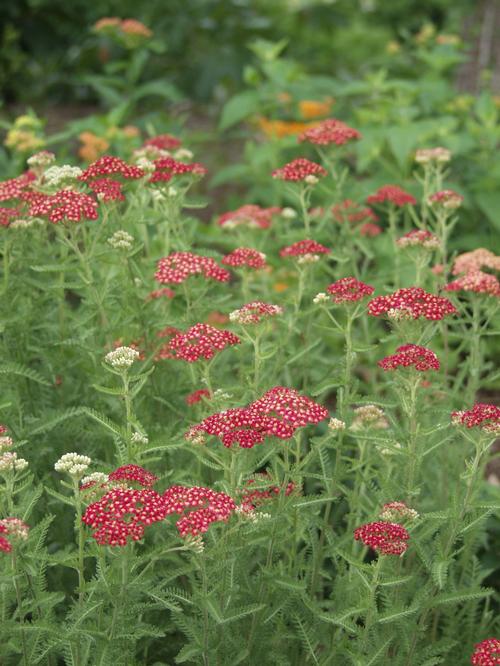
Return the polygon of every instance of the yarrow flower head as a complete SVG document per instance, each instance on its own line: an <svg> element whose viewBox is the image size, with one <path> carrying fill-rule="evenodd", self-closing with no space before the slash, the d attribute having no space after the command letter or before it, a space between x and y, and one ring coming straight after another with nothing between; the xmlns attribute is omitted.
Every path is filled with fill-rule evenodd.
<svg viewBox="0 0 500 666"><path fill-rule="evenodd" d="M416 205L417 202L415 198L400 187L393 185L386 185L379 188L375 194L368 196L366 201L370 204L383 203L387 202L399 207L407 205Z"/></svg>
<svg viewBox="0 0 500 666"><path fill-rule="evenodd" d="M438 192L430 196L428 200L429 205L435 207L441 207L445 209L456 209L461 206L463 201L463 197L459 194L453 190L447 189Z"/></svg>
<svg viewBox="0 0 500 666"><path fill-rule="evenodd" d="M303 158L298 158L287 164L281 168L274 170L272 173L273 178L292 182L297 181L304 181L311 176L316 179L327 175L327 171L320 165Z"/></svg>
<svg viewBox="0 0 500 666"><path fill-rule="evenodd" d="M43 184L49 187L59 188L63 186L67 186L75 183L83 173L82 169L78 167L66 164L61 166L53 166L47 169L43 174Z"/></svg>
<svg viewBox="0 0 500 666"><path fill-rule="evenodd" d="M280 256L296 258L298 263L308 263L317 261L322 254L330 254L330 249L313 240L306 239L304 240L298 241L289 246L285 247L280 250Z"/></svg>
<svg viewBox="0 0 500 666"><path fill-rule="evenodd" d="M401 521L406 519L411 520L416 520L419 516L418 512L408 506L403 502L397 501L393 501L383 505L382 509L379 515L382 520L392 522Z"/></svg>
<svg viewBox="0 0 500 666"><path fill-rule="evenodd" d="M43 150L31 155L27 160L27 165L31 168L36 172L42 173L45 168L54 163L56 158L55 154L49 151Z"/></svg>
<svg viewBox="0 0 500 666"><path fill-rule="evenodd" d="M164 519L167 514L167 508L161 495L149 488L138 489L122 488L114 488L109 491L98 501L89 505L82 518L82 522L95 530L92 536L99 545L124 546L130 541L137 541L143 538L146 526Z"/></svg>
<svg viewBox="0 0 500 666"><path fill-rule="evenodd" d="M407 550L408 546L407 542L410 536L407 530L401 525L396 523L381 521L376 521L361 526L355 529L354 534L355 540L360 540L367 546L383 555L402 555Z"/></svg>
<svg viewBox="0 0 500 666"><path fill-rule="evenodd" d="M21 209L17 208L0 207L0 226L8 227L14 221L21 215Z"/></svg>
<svg viewBox="0 0 500 666"><path fill-rule="evenodd" d="M96 194L98 200L106 202L111 201L124 201L125 197L122 191L122 183L116 180L105 178L101 178L90 182L89 185L90 189Z"/></svg>
<svg viewBox="0 0 500 666"><path fill-rule="evenodd" d="M166 515L178 514L182 517L175 523L181 537L195 537L207 531L211 524L215 522L227 522L236 507L234 500L224 492L217 492L205 487L189 487L177 485L169 488L163 493L163 499Z"/></svg>
<svg viewBox="0 0 500 666"><path fill-rule="evenodd" d="M251 248L238 248L233 251L222 258L221 263L228 266L237 267L246 267L256 269L261 269L266 267L266 255L263 253Z"/></svg>
<svg viewBox="0 0 500 666"><path fill-rule="evenodd" d="M1 437L0 435L0 451L10 449L13 445L13 441L11 437L9 436L2 435Z"/></svg>
<svg viewBox="0 0 500 666"><path fill-rule="evenodd" d="M209 390L205 389L199 389L191 393L186 396L185 399L186 404L190 406L202 401L204 399L211 400L212 396Z"/></svg>
<svg viewBox="0 0 500 666"><path fill-rule="evenodd" d="M145 174L143 170L136 166L128 164L120 158L108 155L103 155L85 169L79 179L83 182L88 182L103 176L120 176L126 180L143 178Z"/></svg>
<svg viewBox="0 0 500 666"><path fill-rule="evenodd" d="M161 150L168 151L175 150L181 146L181 140L174 136L170 134L162 134L146 139L144 142L143 146L153 146Z"/></svg>
<svg viewBox="0 0 500 666"><path fill-rule="evenodd" d="M492 252L484 248L478 248L478 249L457 256L454 262L452 271L453 275L458 275L462 273L467 273L473 271L478 271L484 268L500 271L500 256L497 256Z"/></svg>
<svg viewBox="0 0 500 666"><path fill-rule="evenodd" d="M131 438L131 442L135 444L144 445L148 444L149 443L149 439L147 435L143 433L137 431L132 434Z"/></svg>
<svg viewBox="0 0 500 666"><path fill-rule="evenodd" d="M200 163L186 163L178 161L171 157L164 157L154 160L155 170L148 181L152 183L160 183L169 182L173 177L190 174L194 176L201 177L207 173L207 169Z"/></svg>
<svg viewBox="0 0 500 666"><path fill-rule="evenodd" d="M29 203L29 216L47 218L50 222L55 223L63 222L67 221L72 222L79 222L83 219L92 220L98 219L98 206L96 201L90 196L84 193L75 191L71 189L64 189L53 194L31 193L27 193L23 196Z"/></svg>
<svg viewBox="0 0 500 666"><path fill-rule="evenodd" d="M332 432L336 432L345 430L346 426L345 422L339 419L335 418L331 418L329 421L328 425L328 429Z"/></svg>
<svg viewBox="0 0 500 666"><path fill-rule="evenodd" d="M277 215L282 211L279 207L273 207L263 208L257 205L248 204L241 207L234 211L227 212L219 216L218 220L218 224L225 228L235 228L241 226L252 228L256 228L265 229L270 227L273 219Z"/></svg>
<svg viewBox="0 0 500 666"><path fill-rule="evenodd" d="M30 527L23 521L14 517L10 517L0 520L0 531L7 535L12 540L25 541L28 539Z"/></svg>
<svg viewBox="0 0 500 666"><path fill-rule="evenodd" d="M90 457L72 452L63 455L54 465L54 469L59 472L66 473L76 478L79 478L83 476L92 462Z"/></svg>
<svg viewBox="0 0 500 666"><path fill-rule="evenodd" d="M380 430L389 428L389 423L382 409L374 405L364 405L354 409L354 418L350 427L350 429L354 431L367 430Z"/></svg>
<svg viewBox="0 0 500 666"><path fill-rule="evenodd" d="M6 201L18 199L21 199L23 194L30 188L36 178L35 172L28 171L17 177L0 182L0 201Z"/></svg>
<svg viewBox="0 0 500 666"><path fill-rule="evenodd" d="M128 250L132 249L133 245L134 238L127 232L123 230L117 230L111 237L107 239L108 244L115 249L124 250Z"/></svg>
<svg viewBox="0 0 500 666"><path fill-rule="evenodd" d="M342 121L335 119L327 119L300 134L298 138L300 142L307 142L318 145L325 145L334 144L340 146L345 144L350 141L360 139L361 135L358 131L350 127Z"/></svg>
<svg viewBox="0 0 500 666"><path fill-rule="evenodd" d="M368 311L371 316L380 316L383 314L389 314L393 319L398 320L397 313L402 311L404 318L417 319L422 317L428 320L442 320L445 316L457 314L457 310L449 300L443 297L434 295L425 291L419 287L402 288L389 295L376 297L368 303Z"/></svg>
<svg viewBox="0 0 500 666"><path fill-rule="evenodd" d="M155 274L155 279L162 284L179 284L183 282L191 275L202 275L207 279L212 279L221 282L227 282L230 278L230 272L219 266L213 258L197 255L190 252L175 252L161 259L160 259L157 265L157 270Z"/></svg>
<svg viewBox="0 0 500 666"><path fill-rule="evenodd" d="M439 370L440 364L436 354L427 348L413 344L408 344L398 347L396 354L388 356L378 362L379 367L387 371L396 369L399 367L412 367L418 371Z"/></svg>
<svg viewBox="0 0 500 666"><path fill-rule="evenodd" d="M491 274L478 270L472 270L444 286L445 291L455 292L460 291L471 292L479 294L483 294L500 298L500 283L497 277Z"/></svg>
<svg viewBox="0 0 500 666"><path fill-rule="evenodd" d="M12 546L10 542L3 535L7 534L7 529L4 527L0 525L0 551L6 553L8 553L12 551Z"/></svg>
<svg viewBox="0 0 500 666"><path fill-rule="evenodd" d="M495 435L500 434L500 407L492 404L482 403L475 403L472 409L463 411L454 411L451 415L453 425L462 425L469 429L474 427L478 427L484 432Z"/></svg>
<svg viewBox="0 0 500 666"><path fill-rule="evenodd" d="M229 319L233 322L245 325L250 324L257 324L266 319L279 315L283 313L283 309L281 306L265 303L261 301L252 301L229 314Z"/></svg>
<svg viewBox="0 0 500 666"><path fill-rule="evenodd" d="M180 359L192 363L202 358L209 361L217 353L229 346L240 344L241 341L239 337L229 331L215 328L207 324L202 323L198 323L183 333L179 333L172 338L166 347L166 351L168 351L172 358Z"/></svg>
<svg viewBox="0 0 500 666"><path fill-rule="evenodd" d="M350 303L359 301L373 294L374 290L372 286L362 282L353 277L344 277L333 283L328 286L327 291L332 297L332 301L337 305Z"/></svg>
<svg viewBox="0 0 500 666"><path fill-rule="evenodd" d="M500 639L495 638L484 639L482 642L476 644L474 652L471 658L471 664L474 666L496 666L500 665Z"/></svg>
<svg viewBox="0 0 500 666"><path fill-rule="evenodd" d="M117 468L117 469L110 473L108 477L110 481L119 481L134 482L143 487L149 488L154 485L158 478L156 475L135 464L129 464Z"/></svg>
<svg viewBox="0 0 500 666"><path fill-rule="evenodd" d="M114 368L118 370L124 370L129 368L135 361L139 359L140 353L132 347L121 346L108 353L105 357L105 361Z"/></svg>
<svg viewBox="0 0 500 666"><path fill-rule="evenodd" d="M397 239L396 244L399 248L421 247L427 250L434 250L440 248L440 242L438 237L434 234L426 230L414 229Z"/></svg>
<svg viewBox="0 0 500 666"><path fill-rule="evenodd" d="M0 455L0 472L7 471L22 471L28 467L28 462L24 459L18 457L16 452L7 451Z"/></svg>
<svg viewBox="0 0 500 666"><path fill-rule="evenodd" d="M450 162L451 158L451 151L445 148L441 147L434 147L436 148L424 149L418 149L415 154L415 161L420 164L426 164L433 163L437 164Z"/></svg>

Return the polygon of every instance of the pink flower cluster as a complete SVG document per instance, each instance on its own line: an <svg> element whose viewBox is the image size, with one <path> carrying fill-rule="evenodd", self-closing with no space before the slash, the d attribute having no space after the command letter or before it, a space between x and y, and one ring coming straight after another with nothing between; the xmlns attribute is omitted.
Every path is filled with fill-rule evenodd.
<svg viewBox="0 0 500 666"><path fill-rule="evenodd" d="M386 185L379 188L375 194L368 196L366 201L370 204L383 203L387 202L399 207L407 205L416 205L417 202L415 198L400 187L393 185Z"/></svg>
<svg viewBox="0 0 500 666"><path fill-rule="evenodd" d="M311 176L316 177L323 177L327 175L327 171L320 165L310 161L305 158L298 158L280 168L273 171L272 176L279 179L292 182L297 181L302 181Z"/></svg>
<svg viewBox="0 0 500 666"><path fill-rule="evenodd" d="M298 241L289 246L287 246L280 250L280 256L285 257L297 257L308 255L317 255L330 253L330 249L313 240L306 239L304 240Z"/></svg>
<svg viewBox="0 0 500 666"><path fill-rule="evenodd" d="M207 173L207 169L200 163L185 163L178 161L171 157L165 157L154 160L155 170L148 181L153 183L160 182L169 182L174 176L181 175L191 174L199 176L203 176Z"/></svg>
<svg viewBox="0 0 500 666"><path fill-rule="evenodd" d="M212 396L210 392L206 389L199 389L189 394L185 397L185 401L187 405L191 406L197 403L202 401L203 398L210 400Z"/></svg>
<svg viewBox="0 0 500 666"><path fill-rule="evenodd" d="M189 276L202 274L205 278L215 280L221 282L227 282L230 278L230 273L225 269L219 266L213 258L194 254L190 252L175 252L158 261L155 277L156 281L162 284L179 284L185 281Z"/></svg>
<svg viewBox="0 0 500 666"><path fill-rule="evenodd" d="M478 427L487 432L495 434L500 431L500 407L492 404L484 403L475 403L472 409L463 411L454 411L451 415L453 424L463 425L469 428Z"/></svg>
<svg viewBox="0 0 500 666"><path fill-rule="evenodd" d="M473 251L464 253L456 257L452 271L453 275L458 275L462 273L467 273L471 271L478 271L484 268L500 271L500 256L497 256L492 252L484 248L479 248Z"/></svg>
<svg viewBox="0 0 500 666"><path fill-rule="evenodd" d="M186 434L186 438L195 441L200 441L205 434L215 436L220 438L224 446L230 447L237 442L241 448L251 448L257 444L263 443L266 437L276 437L282 439L288 439L292 437L297 428L313 423L318 423L328 417L328 410L293 389L278 386L266 392L263 396L246 407L229 409L212 415L203 420L200 424L192 427Z"/></svg>
<svg viewBox="0 0 500 666"><path fill-rule="evenodd" d="M497 277L491 274L478 270L471 270L464 275L447 284L444 289L451 292L462 291L471 292L491 296L500 297L500 283Z"/></svg>
<svg viewBox="0 0 500 666"><path fill-rule="evenodd" d="M234 267L246 267L256 269L261 269L266 267L265 254L251 248L238 248L226 255L225 255L221 261L222 264Z"/></svg>
<svg viewBox="0 0 500 666"><path fill-rule="evenodd" d="M455 209L461 206L463 201L463 197L459 194L452 190L448 189L437 192L429 197L429 204L432 206L439 206L445 209Z"/></svg>
<svg viewBox="0 0 500 666"><path fill-rule="evenodd" d="M242 324L257 324L263 320L283 313L283 308L277 305L265 303L261 301L253 301L230 313L230 320Z"/></svg>
<svg viewBox="0 0 500 666"><path fill-rule="evenodd" d="M408 546L407 542L410 536L407 530L401 524L382 521L376 521L361 526L355 529L354 534L355 540L360 540L367 546L384 555L402 555L407 550Z"/></svg>
<svg viewBox="0 0 500 666"><path fill-rule="evenodd" d="M456 309L448 299L426 292L420 287L402 288L389 295L376 297L369 302L368 307L369 314L373 316L378 316L385 314L393 315L398 312L410 318L415 319L422 317L428 320L440 320L449 315L453 315L457 313Z"/></svg>
<svg viewBox="0 0 500 666"><path fill-rule="evenodd" d="M318 145L324 145L335 144L339 146L343 145L352 140L360 139L361 135L358 131L350 127L342 121L335 119L327 119L300 134L298 138L300 142L304 141Z"/></svg>
<svg viewBox="0 0 500 666"><path fill-rule="evenodd" d="M163 501L166 515L177 514L182 515L176 524L181 537L196 536L207 531L212 523L221 521L227 522L231 514L235 510L236 506L232 498L223 492L217 492L205 487L189 487L177 485L167 489L163 495Z"/></svg>
<svg viewBox="0 0 500 666"><path fill-rule="evenodd" d="M97 195L97 198L103 201L113 201L117 200L121 201L125 200L122 190L122 183L116 180L105 178L100 178L88 183L89 188Z"/></svg>
<svg viewBox="0 0 500 666"><path fill-rule="evenodd" d="M403 248L419 246L429 250L438 248L440 244L438 237L434 234L426 230L418 229L414 229L404 235L396 241L396 246Z"/></svg>
<svg viewBox="0 0 500 666"><path fill-rule="evenodd" d="M173 337L167 345L164 351L169 353L171 358L180 359L192 363L202 358L208 360L214 357L217 352L221 351L228 346L239 344L241 341L239 337L227 330L221 330L204 323L198 323L183 333L179 333Z"/></svg>
<svg viewBox="0 0 500 666"><path fill-rule="evenodd" d="M7 201L21 198L23 193L28 189L36 178L35 174L31 171L28 171L17 177L0 182L0 201Z"/></svg>
<svg viewBox="0 0 500 666"><path fill-rule="evenodd" d="M181 145L181 141L177 138L172 135L168 134L162 134L149 138L144 141L143 146L152 146L160 150L168 151L177 149Z"/></svg>
<svg viewBox="0 0 500 666"><path fill-rule="evenodd" d="M332 295L332 299L335 304L344 304L359 301L366 297L371 295L375 290L372 286L362 282L353 277L344 277L333 283L328 286L327 292Z"/></svg>
<svg viewBox="0 0 500 666"><path fill-rule="evenodd" d="M218 218L218 225L225 227L231 227L244 226L255 227L265 229L270 227L274 216L280 213L281 209L278 207L263 208L257 205L248 204L241 207L234 211L230 211L223 214Z"/></svg>
<svg viewBox="0 0 500 666"><path fill-rule="evenodd" d="M471 664L474 666L496 666L500 665L500 640L496 638L489 638L475 645L475 649L471 659Z"/></svg>
<svg viewBox="0 0 500 666"><path fill-rule="evenodd" d="M415 344L408 344L398 347L396 354L388 356L378 362L379 366L386 371L398 369L398 367L413 367L418 371L439 370L440 364L436 354L429 349Z"/></svg>

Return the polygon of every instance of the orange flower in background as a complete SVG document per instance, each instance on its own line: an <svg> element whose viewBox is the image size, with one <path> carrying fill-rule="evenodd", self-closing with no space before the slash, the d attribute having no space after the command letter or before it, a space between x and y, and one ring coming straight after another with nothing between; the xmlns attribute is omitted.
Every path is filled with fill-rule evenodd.
<svg viewBox="0 0 500 666"><path fill-rule="evenodd" d="M301 100L298 104L299 110L301 117L307 120L311 119L320 118L326 116L330 113L332 107L335 102L334 98L327 98L323 101L305 100Z"/></svg>
<svg viewBox="0 0 500 666"><path fill-rule="evenodd" d="M140 130L136 126L130 125L126 125L128 126L123 127L122 131L125 137L129 138L133 138L139 136L140 134Z"/></svg>
<svg viewBox="0 0 500 666"><path fill-rule="evenodd" d="M121 22L121 30L125 33L129 35L136 35L148 38L152 36L152 31L140 21L133 19L126 19Z"/></svg>
<svg viewBox="0 0 500 666"><path fill-rule="evenodd" d="M98 32L109 30L107 29L119 28L121 24L121 19L117 17L105 17L100 19L94 24L93 29Z"/></svg>
<svg viewBox="0 0 500 666"><path fill-rule="evenodd" d="M78 151L78 155L83 161L92 162L102 155L109 147L109 142L105 139L96 135L86 130L79 135L79 139L82 144Z"/></svg>
<svg viewBox="0 0 500 666"><path fill-rule="evenodd" d="M273 286L274 291L278 293L282 293L288 289L290 285L284 282L276 282Z"/></svg>
<svg viewBox="0 0 500 666"><path fill-rule="evenodd" d="M261 117L257 119L258 128L269 138L282 138L288 136L295 136L316 125L316 123L307 123L296 121L273 120Z"/></svg>

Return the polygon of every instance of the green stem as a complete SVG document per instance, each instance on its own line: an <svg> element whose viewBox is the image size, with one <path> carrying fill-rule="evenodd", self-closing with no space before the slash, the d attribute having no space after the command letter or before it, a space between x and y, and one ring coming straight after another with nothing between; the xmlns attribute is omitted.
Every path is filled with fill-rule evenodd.
<svg viewBox="0 0 500 666"><path fill-rule="evenodd" d="M11 560L14 585L15 589L16 597L17 609L19 617L19 621L22 626L24 623L24 619L22 615L22 605L21 592L19 584L16 551L15 547L13 547ZM27 647L25 631L21 627L21 635L23 655L23 662L24 666L29 666Z"/></svg>

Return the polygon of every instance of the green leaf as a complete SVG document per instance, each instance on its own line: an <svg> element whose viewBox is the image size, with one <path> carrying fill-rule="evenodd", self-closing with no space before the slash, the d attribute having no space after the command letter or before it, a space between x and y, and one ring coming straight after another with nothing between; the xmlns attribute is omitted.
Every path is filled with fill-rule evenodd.
<svg viewBox="0 0 500 666"><path fill-rule="evenodd" d="M225 130L257 112L260 106L260 98L257 92L251 91L246 91L232 97L225 105L223 109L219 126L219 130Z"/></svg>
<svg viewBox="0 0 500 666"><path fill-rule="evenodd" d="M446 583L448 571L449 563L448 561L439 561L432 564L431 573L434 582L439 589L443 589Z"/></svg>
<svg viewBox="0 0 500 666"><path fill-rule="evenodd" d="M492 224L498 229L500 229L500 218L499 214L500 206L500 193L496 191L494 192L480 192L475 194L475 200L478 206L487 217Z"/></svg>
<svg viewBox="0 0 500 666"><path fill-rule="evenodd" d="M43 385L48 386L52 386L53 384L45 379L41 374L34 370L28 367L18 363L11 362L0 365L0 374L13 374L18 376L22 376Z"/></svg>
<svg viewBox="0 0 500 666"><path fill-rule="evenodd" d="M100 392L111 395L118 396L122 396L124 395L124 391L122 387L116 388L106 387L101 385L95 384L94 383L91 387Z"/></svg>

